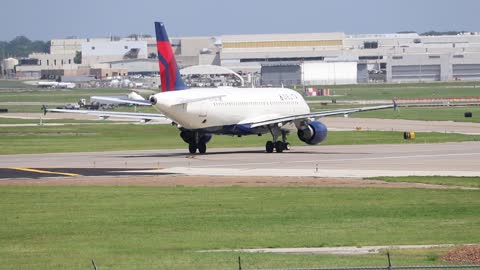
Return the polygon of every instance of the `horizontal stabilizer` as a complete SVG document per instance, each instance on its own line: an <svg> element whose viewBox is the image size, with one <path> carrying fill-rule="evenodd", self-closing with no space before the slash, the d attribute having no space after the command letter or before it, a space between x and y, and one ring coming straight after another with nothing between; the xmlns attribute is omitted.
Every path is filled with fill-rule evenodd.
<svg viewBox="0 0 480 270"><path fill-rule="evenodd" d="M220 98L226 96L224 95L216 95L214 96L210 96L197 98L185 99L178 100L178 101L172 104L170 104L171 106L178 105L186 104L196 102L208 100Z"/></svg>
<svg viewBox="0 0 480 270"><path fill-rule="evenodd" d="M92 101L103 102L101 101L105 102L123 104L131 104L145 106L150 106L152 105L150 101L146 100L140 100L134 99L136 100L124 98L107 97L101 96L93 96L90 98Z"/></svg>
<svg viewBox="0 0 480 270"><path fill-rule="evenodd" d="M162 114L141 113L119 112L106 111L88 110L80 110L58 109L52 109L44 108L44 112L52 112L69 113L73 113L90 115L94 115L105 119L111 117L113 117L135 119L146 121L155 120L164 120L169 118Z"/></svg>

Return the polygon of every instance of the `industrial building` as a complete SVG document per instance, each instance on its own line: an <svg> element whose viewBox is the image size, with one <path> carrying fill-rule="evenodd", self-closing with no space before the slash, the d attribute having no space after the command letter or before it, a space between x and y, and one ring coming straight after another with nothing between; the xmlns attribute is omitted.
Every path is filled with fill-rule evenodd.
<svg viewBox="0 0 480 270"><path fill-rule="evenodd" d="M20 63L16 64L16 76L22 78L29 78L58 79L62 76L82 76L91 75L101 79L111 76L142 75L159 74L155 38L149 37L140 37L122 38L112 37L110 38L80 39L56 39L51 41L50 53L32 53L27 59L20 59ZM179 64L182 67L205 64L220 64L218 51L219 47L215 38L195 37L175 38L171 42Z"/></svg>
<svg viewBox="0 0 480 270"><path fill-rule="evenodd" d="M96 64L103 63L107 63L115 61L123 60L140 59L147 59L148 54L147 51L147 41L140 41L120 40L115 42L93 41L83 42L81 50L82 55L82 59L81 61L82 65L92 66Z"/></svg>
<svg viewBox="0 0 480 270"><path fill-rule="evenodd" d="M366 65L361 65L354 61L346 62L322 62L318 61L306 62L299 62L291 61L289 62L276 62L266 63L261 65L261 79L262 85L272 86L289 85L287 86L298 85L329 85L352 84L359 82L358 73L366 75ZM359 66L365 67L364 70L365 74L361 73L358 69Z"/></svg>
<svg viewBox="0 0 480 270"><path fill-rule="evenodd" d="M13 58L6 58L8 59L3 59L0 63L0 76L6 78L13 78L15 73L15 65L16 67L19 63L19 61L17 59Z"/></svg>
<svg viewBox="0 0 480 270"><path fill-rule="evenodd" d="M243 77L230 69L224 67L213 65L196 65L181 69L180 72L187 86L192 87L210 87L229 86L233 86L238 87L245 86L245 81Z"/></svg>
<svg viewBox="0 0 480 270"><path fill-rule="evenodd" d="M302 83L307 85L316 84L326 84L363 83L371 81L400 82L414 82L464 80L480 80L480 35L476 33L470 33L452 36L421 36L417 34L411 34L355 35L349 36L342 33L319 33L313 34L260 35L222 36L223 47L221 53L221 62L223 66L242 71L256 71L261 70L263 84L274 85L284 84L288 85ZM356 63L356 68L352 68L352 62Z"/></svg>
<svg viewBox="0 0 480 270"><path fill-rule="evenodd" d="M227 35L216 37L192 37L172 38L171 43L180 68L198 65L219 65L232 70L251 81L252 75L259 74L262 85L327 85L361 83L381 81L390 82L417 82L466 80L480 80L480 33L474 33L446 36L422 36L415 33L399 34L348 35L340 32L328 33L241 35ZM28 77L40 77L46 71L64 70L63 75L94 75L85 73L85 69L96 69L99 76L127 73L129 75L140 74L145 75L158 73L155 37L133 37L132 38L76 39L52 40L51 54L32 54L27 60L21 61L16 67L17 75ZM81 62L77 61L81 52Z"/></svg>

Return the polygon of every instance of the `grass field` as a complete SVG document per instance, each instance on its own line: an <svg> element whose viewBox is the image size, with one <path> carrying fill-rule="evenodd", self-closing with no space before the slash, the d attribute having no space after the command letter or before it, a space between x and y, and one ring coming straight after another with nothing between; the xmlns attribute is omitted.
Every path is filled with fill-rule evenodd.
<svg viewBox="0 0 480 270"><path fill-rule="evenodd" d="M331 105L331 99L344 100L390 100L394 97L403 98L424 98L447 97L465 97L480 96L480 82L450 82L446 83L426 83L404 84L370 84L330 86L331 91L340 96L330 97L308 97L307 100L324 100L330 103L327 107L319 104L310 104L312 110L348 108L357 107L354 105ZM93 95L125 95L131 90L127 89L76 89L72 90L60 89L42 89L33 88L25 89L0 90L0 102L39 102L47 104L50 103L69 103L76 102L82 98L88 98ZM474 107L468 108L403 108L398 112L394 112L387 110L353 114L353 117L362 117L396 119L421 120L449 120L465 122L480 122L480 108ZM36 112L40 111L40 105L27 105L23 106L13 105L0 106L9 109L10 112ZM462 114L466 111L473 111L474 118L464 118ZM153 108L141 108L141 111L149 113L157 113ZM122 107L115 110L119 111L132 111L135 109ZM1 81L0 86L4 83L9 83L12 81ZM14 81L14 83L23 84L23 83Z"/></svg>
<svg viewBox="0 0 480 270"><path fill-rule="evenodd" d="M8 110L9 113L39 113L39 117L40 116L41 110L42 105L0 105L0 109L1 108L9 109ZM143 106L141 107L137 107L136 111L138 112L149 113L160 113L152 107L149 107ZM120 107L115 107L112 111L132 112L136 112L134 107L124 106L118 106ZM47 103L43 104L48 106L48 108L52 108L61 107L61 105L50 105ZM47 116L45 117L48 117L48 113Z"/></svg>
<svg viewBox="0 0 480 270"><path fill-rule="evenodd" d="M105 123L105 124L68 125L60 126L7 127L0 129L0 154L50 153L59 152L77 152L100 151L156 149L186 149L186 144L180 139L178 129L169 125L121 124L121 125ZM330 131L324 145L372 144L405 143L427 143L450 142L469 141L480 140L480 136L443 133L417 133L416 141L404 141L402 132L360 131L353 132L349 131ZM214 136L208 146L209 148L224 147L244 147L253 146L263 150L266 141L272 138L266 135L261 137L255 136L234 137L226 136ZM289 141L293 146L304 145L294 133L289 136Z"/></svg>
<svg viewBox="0 0 480 270"><path fill-rule="evenodd" d="M102 120L86 120L64 119L42 119L42 123L54 124L58 123L79 124L105 124L112 123ZM1 118L0 116L0 124L40 124L40 118L38 119L28 119L6 118Z"/></svg>
<svg viewBox="0 0 480 270"><path fill-rule="evenodd" d="M397 111L387 110L374 111L350 114L352 115L349 117L362 118L400 119L411 120L440 121L471 122L480 123L480 106L476 106L472 107L447 107L425 108L401 108ZM7 105L0 107L8 109L10 113L39 113L40 118L41 106L39 105ZM365 107L362 105L331 105L309 104L312 110L312 111L331 110L348 108ZM137 107L137 112L150 113L159 113L154 108L148 107ZM120 111L133 112L136 110L132 107L118 107L113 111ZM464 112L468 112L472 112L473 117L469 118L464 118ZM57 106L48 106L54 108Z"/></svg>
<svg viewBox="0 0 480 270"><path fill-rule="evenodd" d="M11 113L39 113L39 117L40 116L41 110L41 105L0 105L0 108L8 109L8 112ZM48 106L54 108L56 107L54 106Z"/></svg>
<svg viewBox="0 0 480 270"><path fill-rule="evenodd" d="M480 82L441 82L437 83L423 83L401 84L369 84L349 85L327 86L315 86L318 88L329 88L332 96L322 97L308 97L307 100L324 100L331 101L332 99L341 100L390 100L394 98L431 98L454 97L467 97L480 96Z"/></svg>
<svg viewBox="0 0 480 270"><path fill-rule="evenodd" d="M357 114L352 114L352 117L361 118L371 118L394 119L416 120L437 121L444 121L467 122L473 122L480 123L480 106L476 106L474 107L454 107L446 108L448 107L428 108L401 108L397 111L386 110L382 111L373 111L365 112ZM464 115L465 112L472 112L472 118L465 118Z"/></svg>
<svg viewBox="0 0 480 270"><path fill-rule="evenodd" d="M62 102L69 103L78 102L81 98L85 98L88 100L90 96L95 95L126 95L131 91L128 89L59 89L33 89L20 90L10 91L0 91L0 101L5 102L46 102L44 103L53 102Z"/></svg>
<svg viewBox="0 0 480 270"><path fill-rule="evenodd" d="M473 106L471 107L445 107L423 108L400 108L396 111L390 110L385 110L371 111L351 114L350 117L357 118L369 118L392 119L417 120L432 121L444 121L467 122L471 122L480 123L480 106ZM310 104L312 111L330 110L347 108L364 107L365 105L360 106L356 105L330 105ZM472 112L472 118L464 118L464 112Z"/></svg>
<svg viewBox="0 0 480 270"><path fill-rule="evenodd" d="M2 216L0 227L0 257L3 269L91 269L90 260L95 259L102 269L236 269L236 253L197 253L198 250L273 247L357 246L395 244L413 244L474 243L480 241L480 202L477 191L456 190L319 188L253 188L231 187L222 188L158 187L0 187L0 209ZM266 268L386 265L385 255L361 256L279 255L259 254L242 254L245 269ZM393 251L393 261L395 265L441 263L436 260L441 251L432 249L413 253Z"/></svg>
<svg viewBox="0 0 480 270"><path fill-rule="evenodd" d="M327 86L315 86L319 88L328 87L335 96L323 97L308 97L307 100L320 100L331 101L332 99L341 100L390 100L395 97L400 98L430 98L453 97L465 97L480 96L480 82L441 82L437 83L394 84L367 84L349 85ZM4 90L0 91L0 100L6 102L75 102L82 98L87 98L92 95L123 95L129 93L130 89L40 89L30 86L30 89L20 89ZM26 85L20 82L4 81L0 83L0 88L5 84Z"/></svg>
<svg viewBox="0 0 480 270"><path fill-rule="evenodd" d="M19 89L30 88L33 86L24 83L23 81L13 80L0 80L0 89L4 88L7 89Z"/></svg>
<svg viewBox="0 0 480 270"><path fill-rule="evenodd" d="M243 269L299 268L355 266L386 266L385 254L354 256L223 253L198 253L197 250L279 247L366 246L366 245L472 243L480 243L480 203L478 190L376 189L372 188L234 187L208 188L176 187L16 187L0 186L0 262L0 269L49 269L92 269L91 258L103 270L146 269L238 269L237 258L241 255ZM186 149L186 144L179 138L177 128L167 125L151 125L102 123L81 125L20 127L0 127L0 154L127 150L174 148ZM356 144L415 143L480 140L479 136L436 133L417 133L416 141L404 141L401 132L381 132L358 131L354 132L330 132L325 145ZM405 90L414 96L425 89L437 95L447 95L455 90L464 95L477 96L479 91L473 83L450 83L452 84L378 85L339 87L339 91L344 91L347 99L375 96L378 100ZM75 102L92 94L92 90L46 91L35 90L16 93L0 91L0 101L55 102ZM437 260L446 248L419 250L395 250L391 252L394 265L445 264ZM271 136L250 136L242 137L214 136L208 148L254 146L262 149ZM386 181L415 182L479 187L479 178L422 178L385 178ZM438 117L454 118L463 111L437 111L433 113L401 109L399 117ZM11 106L12 110L39 110L38 106ZM106 95L125 94L129 90L101 90ZM294 133L288 139L294 146L302 144ZM18 120L0 119L0 124ZM48 124L65 120L47 120ZM475 117L480 113L471 109ZM392 111L380 113L395 115ZM25 123L38 120L21 120Z"/></svg>
<svg viewBox="0 0 480 270"><path fill-rule="evenodd" d="M417 183L421 183L441 185L456 186L460 186L476 188L480 188L480 177L443 177L439 176L429 177L410 176L408 177L382 177L370 178L372 179L385 181L390 182L400 182Z"/></svg>

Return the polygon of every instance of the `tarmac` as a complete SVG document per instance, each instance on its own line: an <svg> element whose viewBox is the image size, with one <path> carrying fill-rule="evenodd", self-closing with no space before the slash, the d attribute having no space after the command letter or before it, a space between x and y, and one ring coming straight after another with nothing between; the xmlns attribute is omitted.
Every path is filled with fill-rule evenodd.
<svg viewBox="0 0 480 270"><path fill-rule="evenodd" d="M407 142L399 144L381 145L292 146L292 150L281 153L265 153L264 147L224 148L209 148L206 155L189 155L187 149L179 149L80 153L62 153L19 155L0 155L0 179L29 177L51 177L61 172L89 176L150 175L171 174L193 176L314 177L347 178L363 178L385 176L480 176L480 142L447 143L433 144L422 143L412 144ZM357 118L328 117L321 120L332 130L375 130L480 134L480 123L463 123L447 121L423 121ZM72 114L49 114L45 117L40 113L22 113L16 114L8 113L0 116L29 119L44 117L48 125L48 119L99 119L95 116ZM50 172L55 174L28 171L28 169Z"/></svg>
<svg viewBox="0 0 480 270"><path fill-rule="evenodd" d="M255 176L361 178L383 176L480 176L480 142L464 142L460 143L416 144L364 145L324 146L293 146L292 150L282 153L265 153L263 147L253 148L217 148L209 149L206 155L186 155L187 149L73 153L30 154L16 155L0 155L0 167L17 171L20 175L30 169L70 173L95 176L110 175L133 175L166 174L207 176ZM0 170L0 179L6 179L9 174L7 170ZM90 173L71 171L74 169L90 169Z"/></svg>

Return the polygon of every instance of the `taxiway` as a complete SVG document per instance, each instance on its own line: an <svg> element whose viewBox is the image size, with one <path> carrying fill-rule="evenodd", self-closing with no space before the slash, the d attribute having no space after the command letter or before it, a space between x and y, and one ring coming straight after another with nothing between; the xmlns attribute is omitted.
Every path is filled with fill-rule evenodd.
<svg viewBox="0 0 480 270"><path fill-rule="evenodd" d="M44 168L41 170L68 168L96 169L101 168L117 168L125 174L170 174L214 176L279 176L302 177L359 177L392 176L408 176L412 175L421 176L480 176L480 167L477 162L480 158L480 142L465 142L461 143L417 144L365 145L331 146L294 146L290 152L266 154L262 148L210 148L208 154L202 155L192 155L186 154L184 149L170 150L129 151L107 152L73 153L62 153L19 155L0 155L0 163L2 168ZM0 170L0 178L7 178L1 175L6 173Z"/></svg>

